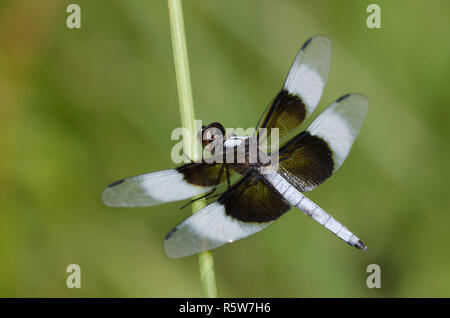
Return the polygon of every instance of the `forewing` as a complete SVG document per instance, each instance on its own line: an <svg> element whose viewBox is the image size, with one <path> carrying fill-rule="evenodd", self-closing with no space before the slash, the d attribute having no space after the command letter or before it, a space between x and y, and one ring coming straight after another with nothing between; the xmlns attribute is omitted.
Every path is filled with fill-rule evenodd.
<svg viewBox="0 0 450 318"><path fill-rule="evenodd" d="M314 110L319 102L325 85L328 78L329 72L331 53L331 42L329 38L325 36L315 36L306 41L298 53L291 67L286 80L282 89L274 99L265 112L259 123L257 128L267 128L267 136L269 137L271 133L270 128L279 128L279 140L283 138L300 125Z"/></svg>
<svg viewBox="0 0 450 318"><path fill-rule="evenodd" d="M178 168L150 173L124 179L114 182L105 189L102 196L103 201L106 205L114 207L138 207L151 206L173 201L177 201L187 199L204 193L212 189L226 179L226 173L221 170L222 164L194 163L189 163Z"/></svg>

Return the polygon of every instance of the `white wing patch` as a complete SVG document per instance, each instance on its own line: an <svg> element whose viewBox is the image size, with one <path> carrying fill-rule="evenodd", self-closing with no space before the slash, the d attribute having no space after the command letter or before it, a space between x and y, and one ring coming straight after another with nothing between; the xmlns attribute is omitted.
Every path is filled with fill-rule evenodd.
<svg viewBox="0 0 450 318"><path fill-rule="evenodd" d="M218 202L214 202L196 213L179 225L168 234L164 242L164 250L167 256L171 258L180 258L216 248L220 246L249 236L263 229L273 222L261 223L250 223L238 221L225 213L225 207Z"/></svg>
<svg viewBox="0 0 450 318"><path fill-rule="evenodd" d="M185 181L181 173L174 169L171 169L142 175L125 179L114 183L104 190L102 197L104 203L109 206L116 207L138 207L151 206L168 202L183 200L202 194L214 187L203 187L192 185Z"/></svg>
<svg viewBox="0 0 450 318"><path fill-rule="evenodd" d="M366 96L355 94L349 94L340 98L319 115L307 129L311 135L318 136L327 142L333 153L334 167L334 172L340 167L346 158L360 130L370 104Z"/></svg>
<svg viewBox="0 0 450 318"><path fill-rule="evenodd" d="M300 96L305 103L307 112L306 118L312 113L319 102L329 75L329 71L331 55L331 50L332 46L329 38L325 36L316 36L309 39L303 46L297 55L292 65L284 85L284 88L291 94Z"/></svg>

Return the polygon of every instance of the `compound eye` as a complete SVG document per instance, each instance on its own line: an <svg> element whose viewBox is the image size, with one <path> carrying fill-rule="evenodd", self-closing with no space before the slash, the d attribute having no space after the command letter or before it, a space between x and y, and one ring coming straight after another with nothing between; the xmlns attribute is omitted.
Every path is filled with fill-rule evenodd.
<svg viewBox="0 0 450 318"><path fill-rule="evenodd" d="M220 133L222 136L225 135L225 130L223 126L219 123L218 122L214 122L212 123L207 127L210 128L215 128L220 131ZM219 135L219 132L214 133L217 135Z"/></svg>
<svg viewBox="0 0 450 318"><path fill-rule="evenodd" d="M204 129L202 136L203 134L203 137L201 141L202 141L202 147L205 148L208 144L212 142L211 133L209 130L209 129L205 130Z"/></svg>
<svg viewBox="0 0 450 318"><path fill-rule="evenodd" d="M217 144L223 140L223 138L221 130L214 127L204 129L202 141L202 146L205 147L209 145L213 146Z"/></svg>
<svg viewBox="0 0 450 318"><path fill-rule="evenodd" d="M220 123L215 122L205 127L204 125L202 128L202 133L201 137L202 147L205 148L207 147L208 150L212 149L216 145L222 142L223 140L224 131L225 131L223 127Z"/></svg>
<svg viewBox="0 0 450 318"><path fill-rule="evenodd" d="M214 135L212 130L214 129L209 128L205 130L204 135L204 139L207 140L213 140L215 137L215 135Z"/></svg>

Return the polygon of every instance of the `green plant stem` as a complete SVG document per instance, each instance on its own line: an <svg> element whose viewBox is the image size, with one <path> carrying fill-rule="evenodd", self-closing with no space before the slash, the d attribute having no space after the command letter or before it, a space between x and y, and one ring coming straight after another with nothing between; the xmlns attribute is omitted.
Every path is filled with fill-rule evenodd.
<svg viewBox="0 0 450 318"><path fill-rule="evenodd" d="M196 141L195 135L194 110L188 60L186 40L181 0L168 0L170 22L172 42L176 75L181 119L182 125L190 133L183 136L184 144L184 152L194 159L200 158L195 145ZM214 261L211 251L199 253L200 278L204 295L210 298L217 297L217 293L214 268ZM192 205L192 209L193 213L206 206L206 199L196 200Z"/></svg>

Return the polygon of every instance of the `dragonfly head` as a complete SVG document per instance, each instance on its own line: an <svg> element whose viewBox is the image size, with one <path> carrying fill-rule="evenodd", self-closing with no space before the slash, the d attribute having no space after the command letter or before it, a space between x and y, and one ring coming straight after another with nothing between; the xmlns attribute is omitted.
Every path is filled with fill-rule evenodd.
<svg viewBox="0 0 450 318"><path fill-rule="evenodd" d="M208 151L212 151L215 147L223 143L225 131L224 127L219 123L217 122L213 122L207 126L203 126L201 132L198 136L201 142L204 149Z"/></svg>

